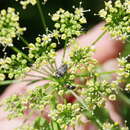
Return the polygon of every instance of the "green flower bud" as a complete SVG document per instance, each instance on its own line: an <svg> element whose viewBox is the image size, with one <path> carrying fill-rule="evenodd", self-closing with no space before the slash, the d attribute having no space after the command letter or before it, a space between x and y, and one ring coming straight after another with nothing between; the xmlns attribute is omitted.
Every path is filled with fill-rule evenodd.
<svg viewBox="0 0 130 130"><path fill-rule="evenodd" d="M3 81L5 79L5 75L0 73L0 81Z"/></svg>

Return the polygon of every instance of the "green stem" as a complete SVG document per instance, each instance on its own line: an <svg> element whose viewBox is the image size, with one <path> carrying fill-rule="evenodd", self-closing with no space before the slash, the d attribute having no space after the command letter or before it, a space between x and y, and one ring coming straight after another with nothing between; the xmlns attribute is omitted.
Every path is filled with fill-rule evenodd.
<svg viewBox="0 0 130 130"><path fill-rule="evenodd" d="M63 63L65 58L67 47L68 40L66 40L64 46L62 59L62 63Z"/></svg>
<svg viewBox="0 0 130 130"><path fill-rule="evenodd" d="M77 100L86 108L87 108L87 106L77 94L71 90L70 91L74 97L76 97Z"/></svg>
<svg viewBox="0 0 130 130"><path fill-rule="evenodd" d="M41 1L37 0L37 5L41 19L43 26L44 30L46 30L46 24L45 20L42 9L40 3L40 2Z"/></svg>
<svg viewBox="0 0 130 130"><path fill-rule="evenodd" d="M27 82L31 82L30 78L29 80L22 79L24 80L20 79L22 80L10 80L0 81L0 86L7 85L15 83ZM33 79L32 81L34 81Z"/></svg>
<svg viewBox="0 0 130 130"><path fill-rule="evenodd" d="M61 129L58 123L56 122L58 129L58 130L62 130Z"/></svg>
<svg viewBox="0 0 130 130"><path fill-rule="evenodd" d="M62 62L63 63L64 62L66 51L66 44L63 51Z"/></svg>
<svg viewBox="0 0 130 130"><path fill-rule="evenodd" d="M51 126L52 130L54 130L53 123L51 120Z"/></svg>
<svg viewBox="0 0 130 130"><path fill-rule="evenodd" d="M27 58L30 62L30 60L26 54L25 54L21 51L15 47L14 46L10 48L17 53L21 53L26 60Z"/></svg>
<svg viewBox="0 0 130 130"><path fill-rule="evenodd" d="M129 106L130 106L130 100L127 96L122 93L121 93L117 96L122 100Z"/></svg>
<svg viewBox="0 0 130 130"><path fill-rule="evenodd" d="M83 99L79 97L76 93L71 90L70 91L75 98L76 96L76 98L81 104L82 106L83 104L83 107L87 108L87 106L83 101ZM98 125L99 128L100 126L100 130L102 130L102 122L101 124L100 120L96 119L96 117L93 118L94 122ZM93 117L93 115L90 116ZM87 109L86 108L86 110L87 110Z"/></svg>
<svg viewBox="0 0 130 130"><path fill-rule="evenodd" d="M99 121L101 120L95 119L95 121L98 125L100 128L100 130L103 130L102 125L103 124Z"/></svg>
<svg viewBox="0 0 130 130"><path fill-rule="evenodd" d="M28 47L29 42L28 44L27 39L26 41L23 37L19 35L19 37L21 40L21 42L22 40L24 44L25 43Z"/></svg>
<svg viewBox="0 0 130 130"><path fill-rule="evenodd" d="M97 74L102 75L112 74L118 72L118 70L114 70L112 71L104 72L100 72Z"/></svg>
<svg viewBox="0 0 130 130"><path fill-rule="evenodd" d="M106 31L106 30L102 32L97 38L94 42L93 41L91 45L94 45L105 35Z"/></svg>
<svg viewBox="0 0 130 130"><path fill-rule="evenodd" d="M7 85L14 83L18 83L22 81L16 80L7 80L5 81L0 81L0 86Z"/></svg>

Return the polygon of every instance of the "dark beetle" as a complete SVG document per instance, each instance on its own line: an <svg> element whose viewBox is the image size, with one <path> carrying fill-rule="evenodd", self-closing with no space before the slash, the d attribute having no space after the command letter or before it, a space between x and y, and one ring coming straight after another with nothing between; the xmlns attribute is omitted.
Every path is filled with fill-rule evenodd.
<svg viewBox="0 0 130 130"><path fill-rule="evenodd" d="M127 62L130 63L130 56L129 54L126 58Z"/></svg>
<svg viewBox="0 0 130 130"><path fill-rule="evenodd" d="M67 71L68 67L68 65L67 64L63 64L63 65L59 67L56 71L55 76L58 78L63 77Z"/></svg>
<svg viewBox="0 0 130 130"><path fill-rule="evenodd" d="M77 87L70 85L68 85L67 88L71 90L75 89Z"/></svg>

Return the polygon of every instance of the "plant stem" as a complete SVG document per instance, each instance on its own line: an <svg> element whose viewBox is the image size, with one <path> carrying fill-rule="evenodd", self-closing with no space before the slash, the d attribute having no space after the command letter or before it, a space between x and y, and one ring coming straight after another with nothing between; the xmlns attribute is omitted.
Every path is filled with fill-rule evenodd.
<svg viewBox="0 0 130 130"><path fill-rule="evenodd" d="M58 123L56 122L58 130L62 130L61 129Z"/></svg>
<svg viewBox="0 0 130 130"><path fill-rule="evenodd" d="M30 79L26 80L26 79L21 80L23 79L19 80L15 80L14 78L14 80L10 80L0 81L0 86L7 85L15 83L28 82L30 82L31 80ZM33 81L34 81L33 79L32 82Z"/></svg>
<svg viewBox="0 0 130 130"><path fill-rule="evenodd" d="M70 91L74 97L76 97L77 100L86 108L87 108L87 106L77 94L71 90Z"/></svg>
<svg viewBox="0 0 130 130"><path fill-rule="evenodd" d="M77 100L79 101L84 107L87 108L87 105L83 102L83 99L81 98L74 92L72 90L69 91L72 93L73 96L75 96ZM95 123L100 127L100 130L102 130L102 123L100 122L101 121L95 118L95 117L93 119ZM91 115L91 117L94 117ZM86 110L87 110L87 109Z"/></svg>
<svg viewBox="0 0 130 130"><path fill-rule="evenodd" d="M14 46L10 48L17 53L21 53L26 60L27 58L30 62L30 60L27 56L26 54L25 54L21 51L15 47Z"/></svg>
<svg viewBox="0 0 130 130"><path fill-rule="evenodd" d="M68 40L66 40L64 46L62 59L62 63L63 63L65 58L67 47Z"/></svg>
<svg viewBox="0 0 130 130"><path fill-rule="evenodd" d="M104 31L99 35L95 41L90 44L93 45L94 45L105 35L106 31L107 30Z"/></svg>
<svg viewBox="0 0 130 130"><path fill-rule="evenodd" d="M52 130L54 130L53 123L51 120L51 126Z"/></svg>
<svg viewBox="0 0 130 130"><path fill-rule="evenodd" d="M27 39L26 41L23 37L19 35L19 37L21 40L21 42L22 40L24 44L25 43L28 47L29 42L28 44Z"/></svg>
<svg viewBox="0 0 130 130"><path fill-rule="evenodd" d="M100 128L100 130L104 130L102 128L102 123L99 121L101 120L95 119L95 121Z"/></svg>
<svg viewBox="0 0 130 130"><path fill-rule="evenodd" d="M63 51L62 62L63 63L64 62L66 51L66 44Z"/></svg>
<svg viewBox="0 0 130 130"><path fill-rule="evenodd" d="M114 71L102 72L97 73L100 75L104 75L111 74L119 71L117 70L112 70Z"/></svg>
<svg viewBox="0 0 130 130"><path fill-rule="evenodd" d="M40 3L40 2L41 1L37 0L37 5L41 19L43 26L44 30L46 30L46 24L45 20L42 9Z"/></svg>
<svg viewBox="0 0 130 130"><path fill-rule="evenodd" d="M0 86L4 85L8 85L14 83L18 83L22 81L16 80L7 80L5 81L0 81Z"/></svg>
<svg viewBox="0 0 130 130"><path fill-rule="evenodd" d="M130 106L130 100L127 96L122 93L119 93L118 97L122 100L129 106Z"/></svg>

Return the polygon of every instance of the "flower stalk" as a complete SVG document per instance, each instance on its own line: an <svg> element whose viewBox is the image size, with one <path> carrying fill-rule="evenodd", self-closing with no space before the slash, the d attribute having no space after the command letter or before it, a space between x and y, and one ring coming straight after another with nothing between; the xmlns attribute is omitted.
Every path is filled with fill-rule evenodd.
<svg viewBox="0 0 130 130"><path fill-rule="evenodd" d="M37 0L37 5L40 16L42 23L44 31L46 31L46 23L44 15L42 10L41 5L39 0Z"/></svg>

